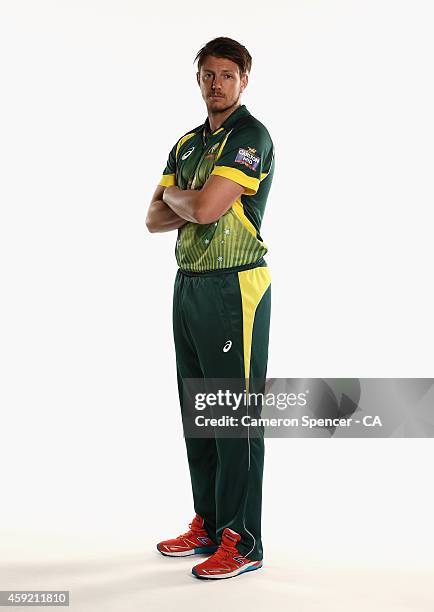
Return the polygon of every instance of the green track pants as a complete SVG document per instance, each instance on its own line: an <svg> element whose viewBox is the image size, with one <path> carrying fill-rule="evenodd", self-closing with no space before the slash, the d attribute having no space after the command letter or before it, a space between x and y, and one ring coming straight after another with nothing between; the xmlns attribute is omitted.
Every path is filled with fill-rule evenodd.
<svg viewBox="0 0 434 612"><path fill-rule="evenodd" d="M180 404L183 411L183 378L204 378L265 379L267 366L271 295L271 279L265 262L261 260L255 267L234 269L227 271L195 274L178 270L174 284L173 323ZM253 560L262 560L261 523L262 483L264 455L264 437L248 437L242 438L185 438L192 486L195 512L204 518L205 528L212 539L220 543L222 532L227 527L242 535L237 548L241 554Z"/></svg>

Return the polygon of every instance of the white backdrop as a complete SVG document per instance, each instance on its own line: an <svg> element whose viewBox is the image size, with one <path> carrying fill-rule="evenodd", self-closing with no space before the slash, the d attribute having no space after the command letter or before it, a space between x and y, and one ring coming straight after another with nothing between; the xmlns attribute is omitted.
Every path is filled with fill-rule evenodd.
<svg viewBox="0 0 434 612"><path fill-rule="evenodd" d="M150 235L144 231L145 211L165 164L168 152L179 137L206 117L192 61L201 46L215 36L228 35L245 44L253 57L253 68L243 102L268 128L276 146L276 172L261 234L271 249L267 258L274 279L269 374L276 377L432 377L433 311L432 278L434 123L432 3L420 0L244 2L169 2L151 4L130 0L0 1L1 163L1 443L2 489L0 509L1 562L80 558L149 551L159 539L182 533L192 516L191 495L178 406L171 322L172 287L175 273L174 234ZM268 440L264 497L264 552L276 567L285 566L286 559L330 562L404 569L434 567L432 468L434 453L432 440ZM18 568L7 584L23 587Z"/></svg>

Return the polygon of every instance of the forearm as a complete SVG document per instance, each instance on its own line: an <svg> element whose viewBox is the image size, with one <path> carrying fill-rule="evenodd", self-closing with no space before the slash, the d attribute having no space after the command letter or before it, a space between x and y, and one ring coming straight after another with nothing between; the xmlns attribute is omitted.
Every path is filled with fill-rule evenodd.
<svg viewBox="0 0 434 612"><path fill-rule="evenodd" d="M149 208L145 223L148 230L152 233L173 231L185 225L187 221L174 212L163 200L155 200Z"/></svg>
<svg viewBox="0 0 434 612"><path fill-rule="evenodd" d="M182 190L174 186L172 186L165 189L163 196L163 200L174 213L187 221L195 223L200 223L201 209L201 191L189 189L187 190Z"/></svg>

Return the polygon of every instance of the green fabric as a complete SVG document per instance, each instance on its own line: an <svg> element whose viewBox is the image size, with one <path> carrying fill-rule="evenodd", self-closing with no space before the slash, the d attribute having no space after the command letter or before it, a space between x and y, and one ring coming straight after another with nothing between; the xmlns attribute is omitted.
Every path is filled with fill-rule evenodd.
<svg viewBox="0 0 434 612"><path fill-rule="evenodd" d="M173 325L176 355L179 397L182 411L184 411L183 380L187 378L225 378L244 379L243 317L241 291L237 272L205 275L188 275L178 270L175 281L173 304ZM242 535L237 550L252 560L262 559L261 522L262 481L264 454L264 439L260 436L249 438L185 438L191 479L195 511L205 519L205 527L213 540L220 542L223 529L227 527ZM267 366L271 295L271 287L267 288L257 308L253 328L250 380L265 380ZM224 353L223 348L228 340L232 340L232 348Z"/></svg>
<svg viewBox="0 0 434 612"><path fill-rule="evenodd" d="M182 138L177 141L170 153L163 175L175 175L175 184L182 189L201 189L214 169L230 169L237 172L237 177L227 176L245 186L245 191L241 196L241 209L246 219L254 226L248 229L234 206L215 223L207 224L188 223L178 230L178 237L176 245L176 260L181 269L200 272L231 268L236 266L254 263L266 254L267 247L259 233L274 172L274 147L270 136L264 125L250 114L245 105L241 105L227 119L220 128L210 134L208 117L204 123L185 134L194 134L178 147ZM251 188L252 180L256 187L256 194Z"/></svg>

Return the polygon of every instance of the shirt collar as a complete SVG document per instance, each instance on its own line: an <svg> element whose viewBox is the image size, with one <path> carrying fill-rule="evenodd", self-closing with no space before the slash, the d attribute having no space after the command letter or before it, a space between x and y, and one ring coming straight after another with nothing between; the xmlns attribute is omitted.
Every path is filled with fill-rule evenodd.
<svg viewBox="0 0 434 612"><path fill-rule="evenodd" d="M220 127L215 130L212 134L210 132L209 118L207 117L204 124L204 135L216 135L219 132L230 128L242 117L250 114L245 105L241 105L227 117Z"/></svg>

